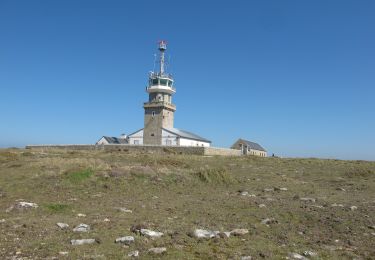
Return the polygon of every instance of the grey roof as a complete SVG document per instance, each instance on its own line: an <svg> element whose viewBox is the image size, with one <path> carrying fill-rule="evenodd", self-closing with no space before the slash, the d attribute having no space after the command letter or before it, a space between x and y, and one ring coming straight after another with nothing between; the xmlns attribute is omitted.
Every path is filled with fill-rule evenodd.
<svg viewBox="0 0 375 260"><path fill-rule="evenodd" d="M239 141L244 143L248 145L251 149L256 150L262 151L266 152L266 151L262 146L257 143L242 139L239 140Z"/></svg>
<svg viewBox="0 0 375 260"><path fill-rule="evenodd" d="M102 137L105 138L106 141L110 144L127 144L127 140L123 138L112 137L104 136Z"/></svg>
<svg viewBox="0 0 375 260"><path fill-rule="evenodd" d="M173 134L176 134L177 136L189 139L200 141L207 142L211 143L211 141L202 137L199 136L193 133L187 131L174 128L163 128L164 130L169 132Z"/></svg>

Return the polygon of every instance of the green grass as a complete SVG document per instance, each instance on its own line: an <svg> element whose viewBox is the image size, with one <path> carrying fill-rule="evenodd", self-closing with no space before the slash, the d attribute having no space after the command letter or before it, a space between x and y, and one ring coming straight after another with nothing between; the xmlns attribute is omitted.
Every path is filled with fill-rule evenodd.
<svg viewBox="0 0 375 260"><path fill-rule="evenodd" d="M51 203L49 204L45 204L44 206L49 212L54 213L61 213L66 212L69 208L70 210L70 206L66 204L55 203Z"/></svg>
<svg viewBox="0 0 375 260"><path fill-rule="evenodd" d="M66 174L66 178L70 183L77 184L82 182L88 179L94 174L93 170L89 169L83 169L85 170L80 170L71 172L67 172Z"/></svg>

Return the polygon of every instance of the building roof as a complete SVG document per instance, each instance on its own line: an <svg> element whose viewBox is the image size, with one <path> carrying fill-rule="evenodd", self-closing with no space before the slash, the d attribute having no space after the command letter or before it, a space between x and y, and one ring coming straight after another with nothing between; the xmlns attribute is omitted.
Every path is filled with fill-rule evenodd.
<svg viewBox="0 0 375 260"><path fill-rule="evenodd" d="M127 144L127 140L123 138L111 137L105 136L101 137L103 138L110 144Z"/></svg>
<svg viewBox="0 0 375 260"><path fill-rule="evenodd" d="M257 143L242 139L239 139L239 141L244 143L250 147L250 149L261 151L267 152L266 151L262 146Z"/></svg>
<svg viewBox="0 0 375 260"><path fill-rule="evenodd" d="M202 137L199 136L195 134L184 130L173 128L162 128L166 131L176 135L180 137L194 140L206 142L211 143L211 141Z"/></svg>

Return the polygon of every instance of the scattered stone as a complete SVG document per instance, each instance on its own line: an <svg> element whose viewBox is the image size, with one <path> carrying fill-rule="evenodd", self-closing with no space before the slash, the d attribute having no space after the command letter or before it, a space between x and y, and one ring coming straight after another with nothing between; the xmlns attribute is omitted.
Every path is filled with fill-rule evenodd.
<svg viewBox="0 0 375 260"><path fill-rule="evenodd" d="M129 252L128 257L139 257L139 251L136 250L136 251Z"/></svg>
<svg viewBox="0 0 375 260"><path fill-rule="evenodd" d="M259 204L258 207L261 208L265 208L267 206L264 204Z"/></svg>
<svg viewBox="0 0 375 260"><path fill-rule="evenodd" d="M223 232L219 234L223 234L225 236L223 237L229 238L231 236L231 232Z"/></svg>
<svg viewBox="0 0 375 260"><path fill-rule="evenodd" d="M323 209L325 207L321 205L312 205L312 207L319 208L319 209Z"/></svg>
<svg viewBox="0 0 375 260"><path fill-rule="evenodd" d="M160 232L154 231L147 229L141 229L140 231L141 235L143 235L150 238L159 238L164 235L164 234Z"/></svg>
<svg viewBox="0 0 375 260"><path fill-rule="evenodd" d="M102 221L106 222L110 222L110 219L106 218Z"/></svg>
<svg viewBox="0 0 375 260"><path fill-rule="evenodd" d="M66 256L70 253L66 251L61 251L60 250L59 255L64 256Z"/></svg>
<svg viewBox="0 0 375 260"><path fill-rule="evenodd" d="M316 257L318 254L316 252L310 251L304 251L303 255L307 257Z"/></svg>
<svg viewBox="0 0 375 260"><path fill-rule="evenodd" d="M273 192L274 190L274 188L267 188L263 189L263 192Z"/></svg>
<svg viewBox="0 0 375 260"><path fill-rule="evenodd" d="M268 225L272 224L276 224L279 222L273 218L267 218L265 219L264 219L260 222L263 224Z"/></svg>
<svg viewBox="0 0 375 260"><path fill-rule="evenodd" d="M241 236L249 233L248 229L235 229L231 231L230 234L234 236Z"/></svg>
<svg viewBox="0 0 375 260"><path fill-rule="evenodd" d="M90 226L86 224L82 224L82 223L80 224L72 230L75 232L88 232L90 230Z"/></svg>
<svg viewBox="0 0 375 260"><path fill-rule="evenodd" d="M197 238L205 238L207 239L216 237L220 232L218 231L213 231L201 229L196 229L194 232L194 236Z"/></svg>
<svg viewBox="0 0 375 260"><path fill-rule="evenodd" d="M76 240L71 240L71 244L75 246L78 245L93 244L97 242L99 242L95 240L97 239L80 239Z"/></svg>
<svg viewBox="0 0 375 260"><path fill-rule="evenodd" d="M1 223L5 223L7 221L5 219L1 219L0 222Z"/></svg>
<svg viewBox="0 0 375 260"><path fill-rule="evenodd" d="M77 214L78 217L86 217L86 214L78 213L80 214Z"/></svg>
<svg viewBox="0 0 375 260"><path fill-rule="evenodd" d="M373 233L370 234L374 236L375 236L375 235L374 231Z"/></svg>
<svg viewBox="0 0 375 260"><path fill-rule="evenodd" d="M250 256L243 256L239 259L244 260L252 260L252 257Z"/></svg>
<svg viewBox="0 0 375 260"><path fill-rule="evenodd" d="M147 251L150 253L157 254L162 254L166 252L168 250L164 247L159 247L161 248L151 248Z"/></svg>
<svg viewBox="0 0 375 260"><path fill-rule="evenodd" d="M349 208L353 211L358 209L358 207L356 206L352 206Z"/></svg>
<svg viewBox="0 0 375 260"><path fill-rule="evenodd" d="M123 207L118 207L120 208L115 208L119 211L125 213L133 213L133 211Z"/></svg>
<svg viewBox="0 0 375 260"><path fill-rule="evenodd" d="M282 191L288 191L288 189L284 187L283 187L278 190Z"/></svg>
<svg viewBox="0 0 375 260"><path fill-rule="evenodd" d="M18 202L16 205L16 207L29 209L30 208L38 208L38 205L36 203L28 202L20 201L22 202Z"/></svg>
<svg viewBox="0 0 375 260"><path fill-rule="evenodd" d="M120 237L115 240L115 243L121 243L127 245L129 245L135 241L135 240L133 236L127 236L123 237Z"/></svg>
<svg viewBox="0 0 375 260"><path fill-rule="evenodd" d="M344 205L342 204L337 204L335 203L330 205L333 207L344 207Z"/></svg>
<svg viewBox="0 0 375 260"><path fill-rule="evenodd" d="M304 197L299 199L302 201L308 202L312 202L315 203L316 201L316 199L314 198Z"/></svg>
<svg viewBox="0 0 375 260"><path fill-rule="evenodd" d="M307 258L297 253L289 253L289 257L293 259L307 260Z"/></svg>
<svg viewBox="0 0 375 260"><path fill-rule="evenodd" d="M61 229L65 229L69 228L69 225L65 223L57 223L56 225Z"/></svg>
<svg viewBox="0 0 375 260"><path fill-rule="evenodd" d="M250 194L246 191L244 191L240 193L242 194L240 195L244 196L248 196Z"/></svg>

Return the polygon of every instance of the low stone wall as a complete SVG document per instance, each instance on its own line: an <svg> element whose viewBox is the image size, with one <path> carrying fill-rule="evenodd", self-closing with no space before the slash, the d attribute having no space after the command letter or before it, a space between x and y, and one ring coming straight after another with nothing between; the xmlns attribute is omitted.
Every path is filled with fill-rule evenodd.
<svg viewBox="0 0 375 260"><path fill-rule="evenodd" d="M240 156L242 151L232 149L209 147L196 147L174 146L163 146L141 145L114 144L108 145L30 145L26 146L26 149L40 149L44 150L53 149L76 150L97 150L114 151L118 151L134 153L160 153L179 154L202 155L206 155L211 156L215 155L226 156Z"/></svg>
<svg viewBox="0 0 375 260"><path fill-rule="evenodd" d="M230 149L226 148L209 147L205 147L204 150L204 155L212 155L229 156L240 156L242 155L241 150Z"/></svg>

